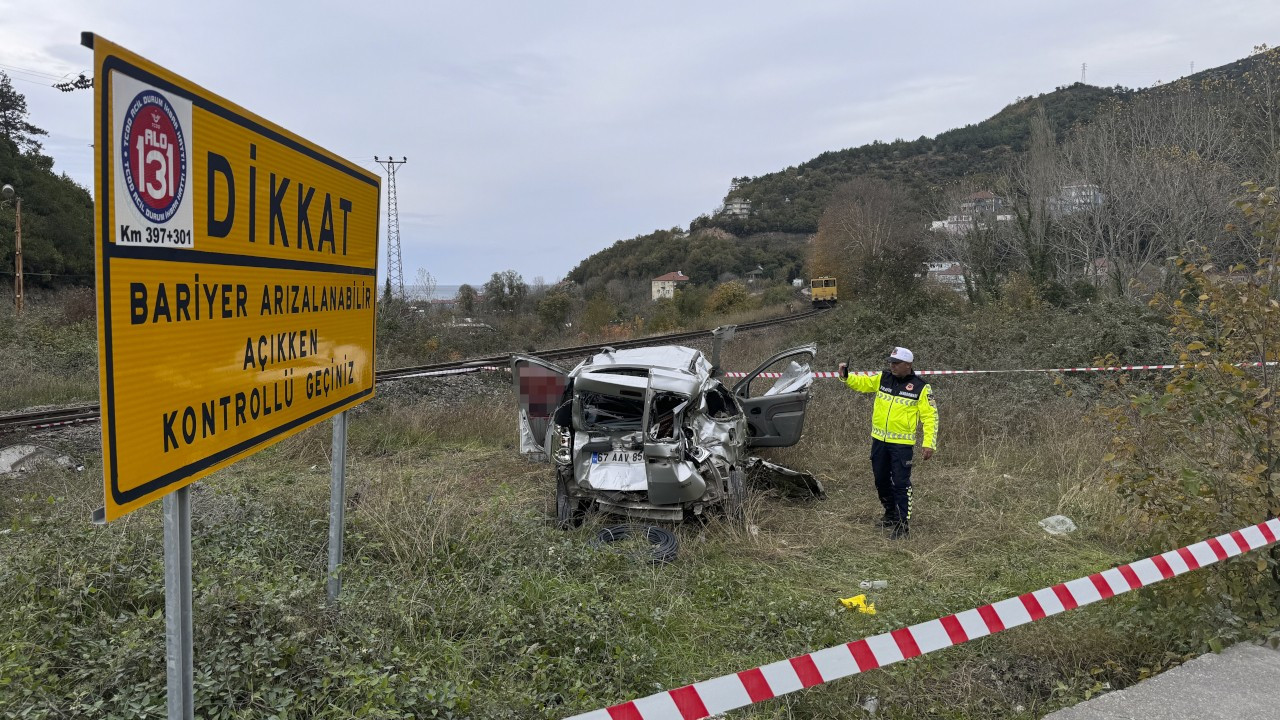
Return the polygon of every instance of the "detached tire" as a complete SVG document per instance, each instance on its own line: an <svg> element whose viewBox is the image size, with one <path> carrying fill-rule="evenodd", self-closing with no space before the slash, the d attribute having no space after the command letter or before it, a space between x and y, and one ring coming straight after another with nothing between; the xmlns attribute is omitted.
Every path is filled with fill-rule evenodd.
<svg viewBox="0 0 1280 720"><path fill-rule="evenodd" d="M612 543L635 537L643 537L650 545L650 552L643 558L654 564L666 564L675 560L678 553L678 542L673 532L653 526L631 525L619 525L602 528L598 533L592 545L599 547L606 547Z"/></svg>
<svg viewBox="0 0 1280 720"><path fill-rule="evenodd" d="M557 470L556 495L556 524L558 528L565 530L573 529L581 526L584 520L586 512L586 502L569 494L568 481L564 474Z"/></svg>

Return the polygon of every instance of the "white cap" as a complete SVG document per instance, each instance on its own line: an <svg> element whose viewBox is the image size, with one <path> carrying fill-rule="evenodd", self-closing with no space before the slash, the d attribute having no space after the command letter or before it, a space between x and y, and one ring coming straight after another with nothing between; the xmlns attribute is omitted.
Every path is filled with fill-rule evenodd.
<svg viewBox="0 0 1280 720"><path fill-rule="evenodd" d="M911 350L901 347L895 347L891 353L889 359L911 363L914 361L914 355Z"/></svg>

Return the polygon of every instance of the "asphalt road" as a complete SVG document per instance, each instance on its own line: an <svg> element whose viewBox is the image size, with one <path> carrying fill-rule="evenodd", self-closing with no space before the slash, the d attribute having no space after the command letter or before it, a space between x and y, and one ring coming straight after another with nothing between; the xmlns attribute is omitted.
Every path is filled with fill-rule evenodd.
<svg viewBox="0 0 1280 720"><path fill-rule="evenodd" d="M1045 716L1044 720L1236 720L1242 718L1280 717L1280 651L1268 647L1251 644L1238 644L1219 654L1207 654L1126 689L1106 694Z"/></svg>

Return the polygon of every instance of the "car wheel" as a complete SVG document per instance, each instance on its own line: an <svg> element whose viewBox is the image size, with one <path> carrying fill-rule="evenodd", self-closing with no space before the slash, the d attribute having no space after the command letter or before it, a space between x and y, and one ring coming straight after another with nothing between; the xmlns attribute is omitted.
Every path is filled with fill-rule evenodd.
<svg viewBox="0 0 1280 720"><path fill-rule="evenodd" d="M586 504L583 500L570 496L568 488L568 481L564 474L557 472L556 493L556 523L559 528L567 530L581 526L585 516Z"/></svg>
<svg viewBox="0 0 1280 720"><path fill-rule="evenodd" d="M742 521L745 517L745 506L746 498L745 475L742 471L735 467L730 467L726 484L726 497L724 505L726 516L732 521Z"/></svg>

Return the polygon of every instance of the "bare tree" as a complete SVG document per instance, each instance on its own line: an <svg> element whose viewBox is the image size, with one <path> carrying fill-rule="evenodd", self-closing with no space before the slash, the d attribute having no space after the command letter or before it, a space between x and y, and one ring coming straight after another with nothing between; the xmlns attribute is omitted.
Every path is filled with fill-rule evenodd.
<svg viewBox="0 0 1280 720"><path fill-rule="evenodd" d="M1245 155L1250 177L1255 178L1266 186L1280 186L1280 48L1270 48L1264 44L1255 47L1250 60L1253 66L1238 79L1225 84L1215 80L1207 81L1211 84L1205 90L1222 98L1238 117L1241 140L1250 151Z"/></svg>
<svg viewBox="0 0 1280 720"><path fill-rule="evenodd" d="M438 285L436 280L432 274L424 268L417 269L414 287L415 297L429 302L433 297Z"/></svg>
<svg viewBox="0 0 1280 720"><path fill-rule="evenodd" d="M997 185L1002 195L1010 198L1013 222L1010 230L1013 236L1012 247L1019 267L1037 287L1042 287L1062 276L1069 258L1059 227L1054 218L1054 208L1063 186L1062 160L1054 132L1041 105L1030 121L1031 136L1028 151L1015 160L1009 172Z"/></svg>
<svg viewBox="0 0 1280 720"><path fill-rule="evenodd" d="M1107 273L1111 286L1122 295L1132 291L1136 279L1152 285L1163 272L1165 260L1194 242L1204 242L1216 236L1230 215L1230 200L1235 191L1241 158L1240 146L1228 112L1186 87L1171 86L1100 115L1092 124L1075 130L1063 149L1068 180L1056 203L1056 216L1066 238L1069 256L1077 265L1097 260ZM1227 257L1240 254L1231 248L1215 247Z"/></svg>
<svg viewBox="0 0 1280 720"><path fill-rule="evenodd" d="M928 237L931 259L959 261L964 269L965 288L969 301L981 304L999 297L1000 288L1009 272L1016 269L1019 256L1014 236L1005 224L1006 212L1004 197L991 194L990 207L983 207L976 201L991 186L983 181L965 179L936 196L932 216L946 218Z"/></svg>
<svg viewBox="0 0 1280 720"><path fill-rule="evenodd" d="M925 244L926 218L906 188L879 179L859 178L837 189L828 203L813 243L810 265L818 272L841 277L841 287L846 295L864 295L885 299L911 289L918 284L926 254Z"/></svg>

